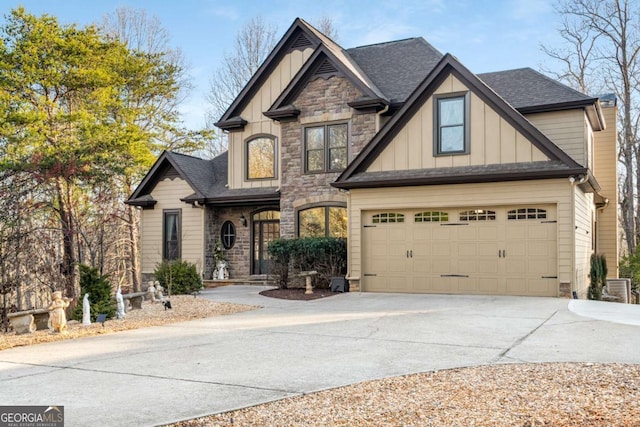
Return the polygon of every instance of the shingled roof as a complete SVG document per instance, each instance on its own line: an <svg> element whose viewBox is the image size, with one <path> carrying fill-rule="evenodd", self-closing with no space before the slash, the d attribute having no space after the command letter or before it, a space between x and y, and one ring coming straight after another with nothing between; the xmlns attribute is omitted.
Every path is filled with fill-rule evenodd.
<svg viewBox="0 0 640 427"><path fill-rule="evenodd" d="M488 73L478 74L479 78L506 100L510 104L518 110L531 109L544 105L573 104L592 104L598 99L590 97L538 72L530 68L515 69Z"/></svg>
<svg viewBox="0 0 640 427"><path fill-rule="evenodd" d="M228 151L210 160L206 160L191 156L165 150L134 192L125 203L136 206L147 207L153 206L156 202L150 194L159 181L164 177L165 172L172 168L177 172L179 176L187 182L194 193L183 196L180 200L189 203L194 203L218 205L237 205L258 202L266 203L279 200L280 195L275 187L252 189L239 189L231 190L227 187Z"/></svg>
<svg viewBox="0 0 640 427"><path fill-rule="evenodd" d="M419 37L352 48L345 50L391 102L404 102L411 93L428 74L443 56L440 52L422 38Z"/></svg>

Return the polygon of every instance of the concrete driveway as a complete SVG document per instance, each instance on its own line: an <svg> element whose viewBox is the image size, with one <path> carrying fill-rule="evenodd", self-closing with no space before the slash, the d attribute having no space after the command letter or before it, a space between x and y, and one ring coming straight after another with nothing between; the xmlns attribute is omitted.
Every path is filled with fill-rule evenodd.
<svg viewBox="0 0 640 427"><path fill-rule="evenodd" d="M312 301L285 301L260 296L261 287L231 286L204 291L201 296L212 300L262 305L260 310L102 336L11 349L0 352L0 405L64 405L66 425L142 426L162 424L373 379L425 371L500 363L574 361L640 363L640 352L635 345L640 327L594 319L575 314L568 309L568 300L547 298L350 293ZM640 319L640 308L626 315ZM581 306L584 315L590 311Z"/></svg>

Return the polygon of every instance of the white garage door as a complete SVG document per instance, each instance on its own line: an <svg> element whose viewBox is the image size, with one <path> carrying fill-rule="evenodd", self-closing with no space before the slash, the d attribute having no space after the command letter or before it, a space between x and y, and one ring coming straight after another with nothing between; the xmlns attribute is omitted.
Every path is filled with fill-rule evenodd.
<svg viewBox="0 0 640 427"><path fill-rule="evenodd" d="M459 208L365 212L363 224L363 270L362 287L364 291L427 293L448 293L514 295L557 296L558 288L557 272L556 207L546 206Z"/></svg>

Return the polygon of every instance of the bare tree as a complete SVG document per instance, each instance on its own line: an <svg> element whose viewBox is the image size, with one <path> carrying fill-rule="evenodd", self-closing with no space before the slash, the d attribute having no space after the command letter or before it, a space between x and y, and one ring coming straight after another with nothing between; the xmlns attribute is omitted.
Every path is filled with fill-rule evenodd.
<svg viewBox="0 0 640 427"><path fill-rule="evenodd" d="M246 23L239 31L236 36L233 51L225 54L219 67L214 71L210 81L210 91L208 97L210 105L208 113L208 121L211 125L220 118L262 63L277 43L276 34L277 28L265 22L262 17L255 17Z"/></svg>
<svg viewBox="0 0 640 427"><path fill-rule="evenodd" d="M638 131L640 86L638 81L640 44L640 30L639 26L640 10L638 3L630 0L564 0L557 9L563 20L563 29L560 33L567 42L568 50L564 51L549 49L545 50L552 58L562 61L565 67L566 81L572 81L580 88L588 88L596 82L589 82L590 70L598 70L598 83L608 90L615 93L619 101L620 112L618 122L619 130L619 160L624 175L621 181L620 196L620 204L622 223L628 252L634 253L639 240L640 222L640 209L637 198L640 193L640 144Z"/></svg>
<svg viewBox="0 0 640 427"><path fill-rule="evenodd" d="M224 113L273 49L278 41L276 37L277 31L276 27L265 22L262 17L255 17L246 23L239 31L236 36L233 51L225 53L221 64L213 73L210 80L210 89L207 99L210 105L207 115L208 126L212 128L214 123L219 120ZM334 26L331 18L325 16L316 21L316 28L335 42L338 37L338 33ZM225 138L219 138L215 147L208 154L212 157L226 150L226 142Z"/></svg>
<svg viewBox="0 0 640 427"><path fill-rule="evenodd" d="M318 30L333 41L338 43L339 39L339 35L338 32L333 23L333 19L327 16L324 16L314 21L313 24Z"/></svg>

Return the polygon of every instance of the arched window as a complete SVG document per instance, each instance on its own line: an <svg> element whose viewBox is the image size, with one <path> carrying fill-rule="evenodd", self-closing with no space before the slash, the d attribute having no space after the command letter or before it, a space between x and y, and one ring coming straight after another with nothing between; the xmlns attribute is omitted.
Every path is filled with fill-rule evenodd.
<svg viewBox="0 0 640 427"><path fill-rule="evenodd" d="M465 211L459 213L460 221L489 221L496 220L496 215L495 211L480 209L473 210Z"/></svg>
<svg viewBox="0 0 640 427"><path fill-rule="evenodd" d="M232 248L234 246L236 238L236 231L235 226L232 221L229 220L224 222L221 228L220 236L223 247L227 250Z"/></svg>
<svg viewBox="0 0 640 427"><path fill-rule="evenodd" d="M382 213L373 215L372 220L373 223L404 223L405 215L401 213L389 212Z"/></svg>
<svg viewBox="0 0 640 427"><path fill-rule="evenodd" d="M449 221L449 216L447 212L433 211L426 211L424 212L419 212L414 215L414 222L445 222Z"/></svg>
<svg viewBox="0 0 640 427"><path fill-rule="evenodd" d="M345 207L337 206L321 206L319 207L314 207L298 211L298 233L299 237L338 237L347 238L347 212Z"/></svg>
<svg viewBox="0 0 640 427"><path fill-rule="evenodd" d="M260 136L247 141L247 147L246 145L247 177L248 180L259 179L272 179L276 177L276 142L274 138L269 136Z"/></svg>
<svg viewBox="0 0 640 427"><path fill-rule="evenodd" d="M510 220L540 219L547 219L547 212L545 209L533 208L520 208L507 211L507 219Z"/></svg>

